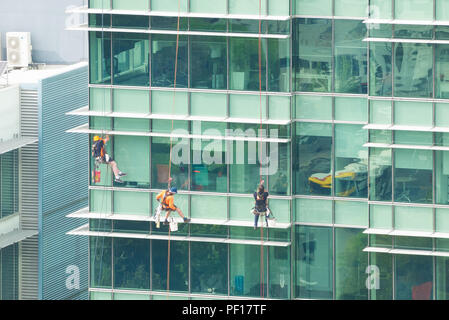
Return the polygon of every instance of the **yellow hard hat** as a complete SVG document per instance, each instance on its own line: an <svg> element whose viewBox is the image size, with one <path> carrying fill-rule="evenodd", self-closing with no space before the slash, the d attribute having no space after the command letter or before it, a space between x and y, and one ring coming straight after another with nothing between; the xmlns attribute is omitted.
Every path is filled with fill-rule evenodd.
<svg viewBox="0 0 449 320"><path fill-rule="evenodd" d="M101 139L100 138L99 136L94 136L93 141L97 141Z"/></svg>

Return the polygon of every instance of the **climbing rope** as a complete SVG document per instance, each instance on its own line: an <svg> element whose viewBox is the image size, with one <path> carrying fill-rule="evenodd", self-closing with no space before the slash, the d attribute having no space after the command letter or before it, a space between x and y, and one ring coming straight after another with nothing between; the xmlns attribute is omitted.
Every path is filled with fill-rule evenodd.
<svg viewBox="0 0 449 320"><path fill-rule="evenodd" d="M175 104L176 100L176 95L177 73L178 65L179 43L180 19L181 4L181 0L178 0L178 12L177 23L176 46L175 58L174 75L173 98L171 113L172 117L171 122L171 133L173 133L174 125L174 121L173 117ZM170 223L169 221L168 234L168 241L167 264L167 293L169 292L170 278L170 249L171 245L170 238L171 232ZM171 181L171 170L173 147L173 138L174 137L170 136L170 153L168 175L168 189L170 189ZM168 217L170 219L170 213Z"/></svg>

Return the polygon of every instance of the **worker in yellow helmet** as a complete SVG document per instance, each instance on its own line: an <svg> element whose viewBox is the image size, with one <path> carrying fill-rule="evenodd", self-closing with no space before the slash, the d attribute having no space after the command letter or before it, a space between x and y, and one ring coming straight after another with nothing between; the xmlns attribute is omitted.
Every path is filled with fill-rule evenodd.
<svg viewBox="0 0 449 320"><path fill-rule="evenodd" d="M98 136L94 136L93 140L92 149L92 155L96 160L99 164L100 163L108 164L111 168L114 174L115 182L122 183L124 182L119 178L126 175L126 173L121 172L118 168L117 164L110 155L106 153L105 148L106 143L110 140L108 134L104 140Z"/></svg>

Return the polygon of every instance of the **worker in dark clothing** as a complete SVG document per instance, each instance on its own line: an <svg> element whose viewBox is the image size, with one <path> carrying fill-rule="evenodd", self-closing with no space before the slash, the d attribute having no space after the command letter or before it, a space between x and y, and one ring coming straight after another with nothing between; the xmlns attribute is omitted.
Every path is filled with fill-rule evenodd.
<svg viewBox="0 0 449 320"><path fill-rule="evenodd" d="M108 164L112 169L115 178L115 182L122 183L124 182L119 178L126 175L126 173L121 172L118 168L116 161L108 154L106 153L105 148L106 143L110 140L108 134L104 140L98 136L94 136L93 140L92 149L92 155L95 159L97 163L101 163Z"/></svg>
<svg viewBox="0 0 449 320"><path fill-rule="evenodd" d="M177 192L177 188L173 187L172 187L167 190L165 190L161 192L156 196L156 200L160 202L162 206L162 210L166 211L165 222L164 220L164 225L168 225L168 217L171 212L176 211L183 219L185 223L191 222L190 221L190 219L185 217L180 209L174 205L174 196Z"/></svg>
<svg viewBox="0 0 449 320"><path fill-rule="evenodd" d="M269 213L268 204L268 199L269 193L265 191L263 184L265 182L263 181L262 180L258 188L257 192L254 193L255 205L253 212L255 216L254 223L254 229L256 229L260 215L264 215L268 227L268 217Z"/></svg>

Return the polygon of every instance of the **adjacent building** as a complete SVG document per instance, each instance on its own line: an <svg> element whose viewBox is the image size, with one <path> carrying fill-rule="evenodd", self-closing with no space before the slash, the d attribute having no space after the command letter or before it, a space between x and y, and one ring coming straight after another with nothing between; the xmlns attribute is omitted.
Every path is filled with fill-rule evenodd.
<svg viewBox="0 0 449 320"><path fill-rule="evenodd" d="M448 200L449 154L449 96L447 68L449 64L449 1L443 0L177 0L90 0L88 6L75 10L88 16L88 24L77 27L89 33L89 103L70 114L89 117L88 123L70 130L74 132L112 137L106 148L124 173L123 183L115 183L108 167L101 165L101 182L90 181L89 206L69 217L89 219L89 223L69 233L89 237L89 291L91 299L211 299L250 298L293 299L448 299L449 289L449 204ZM180 193L175 197L177 206L192 219L191 224L179 224L179 231L169 233L167 225L157 229L151 217L158 204L154 197L167 186L169 170ZM251 209L254 205L253 194L262 176L270 194L269 205L276 218L276 225L254 230ZM270 156L261 166L261 150Z"/></svg>
<svg viewBox="0 0 449 320"><path fill-rule="evenodd" d="M16 70L9 72L7 80L0 82L0 167L0 192L1 196L0 235L0 300L74 299L87 299L87 240L67 236L66 232L80 225L84 222L65 219L67 214L87 206L87 154L88 142L86 137L70 135L64 131L86 120L67 117L65 113L86 104L87 100L87 83L88 75L87 62L66 66L47 66L40 70Z"/></svg>

